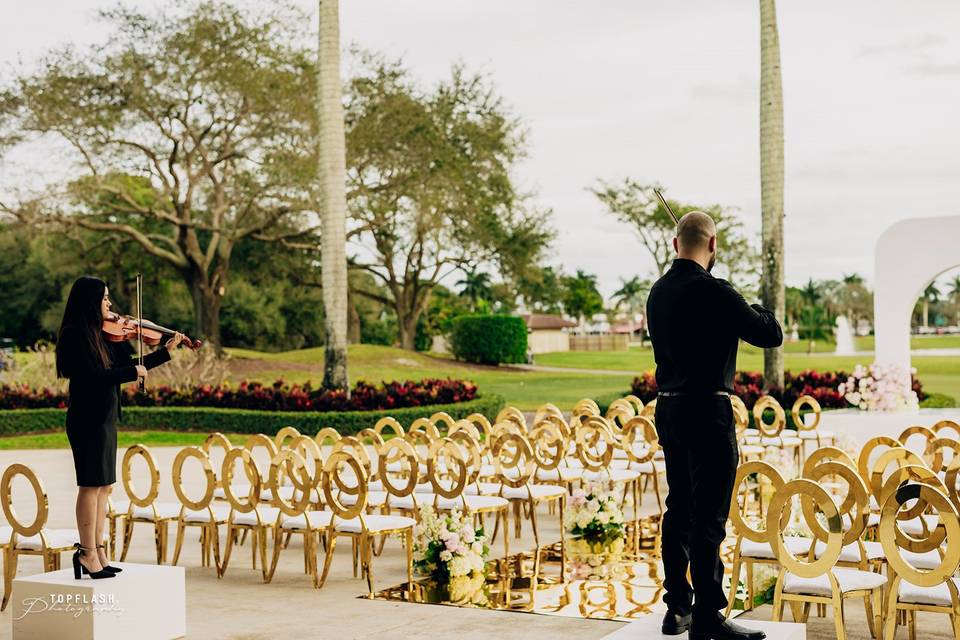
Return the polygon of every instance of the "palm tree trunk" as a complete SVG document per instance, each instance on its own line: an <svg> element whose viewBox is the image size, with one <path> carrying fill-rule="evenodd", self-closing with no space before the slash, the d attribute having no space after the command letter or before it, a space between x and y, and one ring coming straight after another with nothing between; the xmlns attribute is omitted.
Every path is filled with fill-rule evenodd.
<svg viewBox="0 0 960 640"><path fill-rule="evenodd" d="M322 219L322 280L326 334L325 345L324 386L349 391L347 364L347 325L348 291L346 252L346 196L345 139L340 68L339 7L338 0L319 0L319 24L317 90L318 131L319 149L318 174L320 189L320 211Z"/></svg>
<svg viewBox="0 0 960 640"><path fill-rule="evenodd" d="M785 308L783 231L784 204L784 149L783 104L778 33L774 0L760 0L761 36L760 136L762 235L762 267L761 294L762 304L773 311L779 321L783 323ZM764 350L764 385L766 389L776 386L782 388L784 379L782 347Z"/></svg>

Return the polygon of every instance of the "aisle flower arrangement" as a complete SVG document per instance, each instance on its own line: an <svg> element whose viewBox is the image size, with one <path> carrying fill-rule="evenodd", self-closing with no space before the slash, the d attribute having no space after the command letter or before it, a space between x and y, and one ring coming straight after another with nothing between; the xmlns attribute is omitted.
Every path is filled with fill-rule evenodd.
<svg viewBox="0 0 960 640"><path fill-rule="evenodd" d="M420 575L429 576L436 587L447 591L449 601L460 603L480 603L484 600L485 567L489 549L483 528L474 528L469 518L456 511L441 516L429 505L420 505L420 521L414 530L414 567Z"/></svg>
<svg viewBox="0 0 960 640"><path fill-rule="evenodd" d="M616 496L597 485L588 485L584 488L575 490L564 515L564 527L569 537L566 543L566 552L573 579L619 579L623 573L622 562L625 543L625 532L624 517Z"/></svg>
<svg viewBox="0 0 960 640"><path fill-rule="evenodd" d="M918 393L915 388L906 388L903 382L907 377L909 371L898 365L887 365L875 363L867 367L857 365L852 374L838 386L838 391L852 407L868 411L895 411L917 409L919 405ZM911 376L917 372L912 368L909 373Z"/></svg>

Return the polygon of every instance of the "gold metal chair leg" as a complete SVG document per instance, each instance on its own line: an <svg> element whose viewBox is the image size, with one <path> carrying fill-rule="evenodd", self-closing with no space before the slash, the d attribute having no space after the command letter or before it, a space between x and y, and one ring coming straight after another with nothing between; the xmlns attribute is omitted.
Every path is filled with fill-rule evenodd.
<svg viewBox="0 0 960 640"><path fill-rule="evenodd" d="M185 531L185 526L182 521L178 521L176 535L173 558L172 559L172 565L177 565L182 548ZM202 549L201 554L203 558ZM201 527L201 533L203 530Z"/></svg>
<svg viewBox="0 0 960 640"><path fill-rule="evenodd" d="M837 640L846 640L845 622L844 615L844 604L842 595L838 594L833 594L833 611Z"/></svg>
<svg viewBox="0 0 960 640"><path fill-rule="evenodd" d="M319 588L323 586L328 576L331 565L333 553L336 545L337 536L335 532L331 531L327 536L326 549L323 572L319 582Z"/></svg>

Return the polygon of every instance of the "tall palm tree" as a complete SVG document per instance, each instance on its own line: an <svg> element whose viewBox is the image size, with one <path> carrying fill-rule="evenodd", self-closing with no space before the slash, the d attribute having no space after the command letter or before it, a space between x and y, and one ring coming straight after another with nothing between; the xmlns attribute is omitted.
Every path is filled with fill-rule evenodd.
<svg viewBox="0 0 960 640"><path fill-rule="evenodd" d="M761 296L763 305L772 310L780 322L784 322L785 302L783 234L784 200L784 149L783 104L778 31L774 0L760 0L761 54L760 109L760 152L762 231L762 263ZM764 349L764 388L782 387L784 379L782 348Z"/></svg>
<svg viewBox="0 0 960 640"><path fill-rule="evenodd" d="M613 299L617 310L625 306L631 313L642 306L648 293L650 286L650 282L637 276L635 276L628 280L621 279L621 286L613 295Z"/></svg>
<svg viewBox="0 0 960 640"><path fill-rule="evenodd" d="M955 307L956 319L956 324L960 326L960 274L954 276L953 280L950 283L950 293Z"/></svg>
<svg viewBox="0 0 960 640"><path fill-rule="evenodd" d="M941 293L934 281L927 285L927 286L924 290L922 298L923 303L922 312L922 317L923 327L925 328L929 327L929 309L931 304L935 304L940 300Z"/></svg>
<svg viewBox="0 0 960 640"><path fill-rule="evenodd" d="M490 300L492 297L490 274L483 272L479 272L473 269L464 272L464 278L455 283L461 288L459 295L463 297L467 297L471 302L471 309L476 310L478 300Z"/></svg>
<svg viewBox="0 0 960 640"><path fill-rule="evenodd" d="M325 350L324 387L349 390L347 363L347 328L348 290L346 248L346 197L345 138L340 69L339 0L319 0L317 87L318 140L319 144L318 176L320 189L320 212L322 220L322 282L326 329Z"/></svg>

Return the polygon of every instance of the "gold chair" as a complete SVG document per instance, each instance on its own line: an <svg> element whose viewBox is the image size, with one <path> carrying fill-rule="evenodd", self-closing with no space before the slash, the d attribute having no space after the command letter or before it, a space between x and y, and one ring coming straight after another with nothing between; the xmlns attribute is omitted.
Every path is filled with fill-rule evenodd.
<svg viewBox="0 0 960 640"><path fill-rule="evenodd" d="M322 466L319 448L313 438L301 437L293 441L294 446L279 451L272 462L269 478L269 487L273 495L273 502L281 511L283 521L279 521L279 530L275 530L273 536L273 550L270 566L265 576L265 581L270 582L275 572L282 548L286 548L290 536L297 534L302 535L305 572L311 575L314 588L320 588L318 564L318 544L331 522L333 514L329 511L310 509L315 504L312 497L322 480ZM314 472L310 472L310 465L300 451L312 458ZM283 477L289 478L293 486L283 484Z"/></svg>
<svg viewBox="0 0 960 640"><path fill-rule="evenodd" d="M626 468L640 472L643 483L643 488L638 487L635 498L637 506L642 504L642 497L648 485L652 484L657 503L659 517L663 517L663 500L660 489L660 476L666 473L665 463L656 455L661 451L655 426L650 419L642 416L636 416L627 421L620 433L619 448L626 454L627 460Z"/></svg>
<svg viewBox="0 0 960 640"><path fill-rule="evenodd" d="M729 515L736 539L733 550L730 590L728 596L728 603L725 616L728 616L733 608L742 570L746 572L746 587L747 599L744 603L744 610L752 610L755 598L753 572L755 564L778 565L774 548L769 544L768 532L760 526L765 524L760 507L762 503L761 497L767 484L774 494L783 488L784 480L779 472L771 464L761 461L750 461L738 466L734 486ZM756 477L758 498L756 514L751 514L750 489L744 491L742 500L738 499L741 485L754 476ZM810 549L814 540L797 536L790 536L786 541L793 553L807 553Z"/></svg>
<svg viewBox="0 0 960 640"><path fill-rule="evenodd" d="M956 509L946 494L931 485L920 482L910 482L897 487L883 505L880 526L880 539L893 573L886 608L884 640L894 640L899 612L906 614L910 639L916 640L916 611L922 611L946 614L950 616L955 638L960 638L960 594L958 590L958 578L954 577L960 562L960 523ZM899 510L912 500L934 508L942 535L933 540L914 538L900 530L897 525ZM923 571L901 553L905 550L915 553L941 548L945 541L946 550L940 562Z"/></svg>
<svg viewBox="0 0 960 640"><path fill-rule="evenodd" d="M495 424L507 421L512 422L518 426L523 433L526 433L527 429L526 419L523 413L515 407L510 406L506 406L498 413L494 421Z"/></svg>
<svg viewBox="0 0 960 640"><path fill-rule="evenodd" d="M154 531L157 565L166 562L169 531L169 525L180 517L181 506L175 503L157 502L160 485L160 474L153 456L145 445L138 444L130 446L125 452L122 461L122 482L127 497L127 501L118 501L115 505L120 512L125 511L123 518L121 562L127 558L134 527L138 523L151 525ZM149 487L142 497L137 493L132 476L132 468L134 460L139 457L143 459L148 469Z"/></svg>
<svg viewBox="0 0 960 640"><path fill-rule="evenodd" d="M930 446L933 441L937 439L936 433L929 427L918 425L913 425L903 430L897 439L901 446L912 451L924 459L926 464L930 464L932 457L930 450ZM920 445L913 444L917 438L921 439Z"/></svg>
<svg viewBox="0 0 960 640"><path fill-rule="evenodd" d="M277 536L282 512L277 506L266 506L261 504L262 488L260 472L249 448L245 447L237 447L229 451L224 459L221 475L222 485L231 508L226 524L226 543L219 573L221 578L225 575L231 556L232 550L239 536L250 534L251 546L252 568L257 569L258 559L263 580L267 581L269 569L267 558L267 538L272 535ZM247 484L233 482L235 466L239 462L247 480ZM235 493L238 487L245 487L245 491Z"/></svg>
<svg viewBox="0 0 960 640"><path fill-rule="evenodd" d="M746 436L745 445L758 445L765 448L772 447L792 452L795 460L796 468L798 473L802 465L802 447L803 441L798 437L784 434L786 423L786 418L784 410L777 400L771 396L763 396L755 404L753 408L754 421L759 431L759 436ZM773 411L773 422L768 423L764 420L767 410Z"/></svg>
<svg viewBox="0 0 960 640"><path fill-rule="evenodd" d="M815 482L802 478L790 481L773 495L766 520L767 537L781 566L775 589L773 608L773 621L781 621L784 603L791 603L795 621L806 620L811 604L832 605L837 639L846 640L844 601L853 598L863 598L868 626L872 636L878 639L880 620L874 613L881 610L881 593L888 580L880 574L859 569L836 566L845 542L845 534L837 505L827 492ZM814 549L809 549L807 561L798 559L785 542L783 534L789 519L785 512L790 509L794 496L799 496L803 505L806 524L816 539L824 544L818 559L814 559ZM826 519L826 530L820 523L815 514L818 510ZM824 463L846 468L841 463ZM802 604L802 615L798 610Z"/></svg>
<svg viewBox="0 0 960 640"><path fill-rule="evenodd" d="M798 437L802 440L803 455L806 456L806 443L814 443L817 448L835 443L836 438L834 432L819 429L821 418L821 407L819 403L812 395L801 395L794 403L791 409L791 413ZM806 422L805 417L811 413L814 417L811 423ZM800 413L804 407L809 407L810 411L806 414Z"/></svg>
<svg viewBox="0 0 960 640"><path fill-rule="evenodd" d="M220 556L219 526L225 523L229 515L229 506L213 503L213 496L217 482L210 458L201 447L185 447L178 452L173 464L171 476L174 490L182 506L177 521L176 539L172 561L173 566L178 563L186 530L191 527L200 528L201 566L209 566L212 558L219 573ZM204 489L199 499L189 497L183 487L183 466L190 457L197 460L201 466L205 481Z"/></svg>
<svg viewBox="0 0 960 640"><path fill-rule="evenodd" d="M326 554L319 586L323 586L328 576L337 539L341 536L349 536L359 548L362 571L368 585L368 597L372 598L374 594L373 563L373 537L378 536L388 536L395 533L403 536L405 547L408 584L408 597L412 594L413 572L413 534L414 520L403 516L366 514L367 474L361 463L353 453L345 448L332 453L325 462L322 483L324 500L332 512L332 520L326 531ZM343 504L339 497L346 495L355 495L356 499L352 505Z"/></svg>
<svg viewBox="0 0 960 640"><path fill-rule="evenodd" d="M49 529L45 527L49 512L49 500L42 482L30 468L23 464L15 463L6 468L0 481L0 504L10 529L3 532L8 535L4 545L4 591L0 611L5 610L11 596L13 579L16 575L20 556L38 556L42 559L44 572L58 570L61 565L61 553L75 551L74 545L79 539L77 531L73 529ZM14 478L21 475L31 484L36 502L34 521L28 524L21 523L14 510L12 491Z"/></svg>

